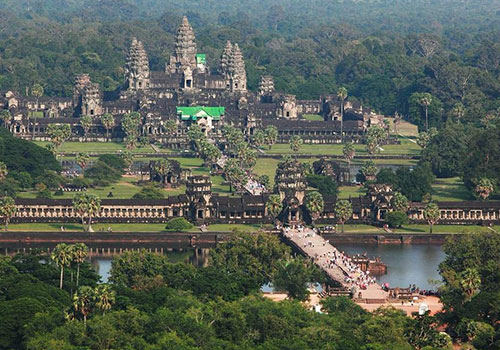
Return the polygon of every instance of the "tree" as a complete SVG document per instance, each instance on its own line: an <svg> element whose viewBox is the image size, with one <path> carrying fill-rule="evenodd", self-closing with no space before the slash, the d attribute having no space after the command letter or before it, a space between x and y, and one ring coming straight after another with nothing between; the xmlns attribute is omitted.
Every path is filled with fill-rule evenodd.
<svg viewBox="0 0 500 350"><path fill-rule="evenodd" d="M269 216L275 220L277 220L277 218L283 209L283 204L280 196L276 194L272 194L274 195L270 195L266 203L266 211Z"/></svg>
<svg viewBox="0 0 500 350"><path fill-rule="evenodd" d="M39 98L43 96L44 92L44 87L39 84L34 84L31 89L31 95L35 97L36 99L36 105L34 113L32 112L31 114L33 121L32 139L36 138L35 137L35 131L36 121L38 117L37 112L38 114L39 104Z"/></svg>
<svg viewBox="0 0 500 350"><path fill-rule="evenodd" d="M218 160L222 157L222 153L220 149L215 145L211 143L207 143L207 144L202 150L201 156L205 161L210 168L213 164L217 163Z"/></svg>
<svg viewBox="0 0 500 350"><path fill-rule="evenodd" d="M154 186L146 186L142 188L140 192L134 194L132 198L135 199L162 199L166 198L162 190Z"/></svg>
<svg viewBox="0 0 500 350"><path fill-rule="evenodd" d="M95 305L98 309L104 313L110 310L112 306L115 302L116 294L112 289L110 285L106 284L101 284L94 288L94 297Z"/></svg>
<svg viewBox="0 0 500 350"><path fill-rule="evenodd" d="M464 162L467 157L468 151L468 144L470 140L469 133L462 124L452 123L447 123L443 129L439 130L436 135L424 141L420 140L420 134L418 141L419 145L423 148L422 153L422 160L430 163L434 174L439 177L447 178L461 175L463 171Z"/></svg>
<svg viewBox="0 0 500 350"><path fill-rule="evenodd" d="M81 286L78 290L73 297L73 307L76 313L82 315L84 322L85 327L86 325L88 315L93 311L95 295L94 289L89 286Z"/></svg>
<svg viewBox="0 0 500 350"><path fill-rule="evenodd" d="M169 119L164 123L164 127L167 132L168 135L173 135L177 130L177 123L175 120Z"/></svg>
<svg viewBox="0 0 500 350"><path fill-rule="evenodd" d="M297 156L298 151L299 153L300 148L303 143L303 141L301 137L297 135L291 136L289 144L291 149L295 154Z"/></svg>
<svg viewBox="0 0 500 350"><path fill-rule="evenodd" d="M316 188L321 195L326 196L338 196L338 185L331 176L318 175L314 174L309 174L311 175L307 175L307 185Z"/></svg>
<svg viewBox="0 0 500 350"><path fill-rule="evenodd" d="M62 289L63 287L64 271L65 267L70 265L71 261L72 253L69 246L64 243L59 243L53 250L51 254L51 258L54 262L60 269L60 279L59 288Z"/></svg>
<svg viewBox="0 0 500 350"><path fill-rule="evenodd" d="M371 158L379 149L379 145L376 138L372 136L368 136L366 142L366 151L370 154Z"/></svg>
<svg viewBox="0 0 500 350"><path fill-rule="evenodd" d="M346 200L340 200L336 202L334 210L337 220L341 223L342 227L342 234L344 231L344 223L349 220L352 216L353 212L352 203Z"/></svg>
<svg viewBox="0 0 500 350"><path fill-rule="evenodd" d="M130 168L131 164L132 165L134 158L134 157L133 153L129 150L125 150L119 154L120 157L124 162L127 168Z"/></svg>
<svg viewBox="0 0 500 350"><path fill-rule="evenodd" d="M433 225L437 223L439 221L440 215L440 210L437 204L430 202L432 203L428 203L423 212L425 220L429 223L430 227L430 233L434 232L433 231Z"/></svg>
<svg viewBox="0 0 500 350"><path fill-rule="evenodd" d="M360 170L366 181L372 181L374 180L377 173L377 169L373 161L372 162L371 160L364 163Z"/></svg>
<svg viewBox="0 0 500 350"><path fill-rule="evenodd" d="M240 187L245 186L248 180L247 174L245 172L239 165L237 161L233 159L229 159L224 166L224 174L226 178L231 184L231 186Z"/></svg>
<svg viewBox="0 0 500 350"><path fill-rule="evenodd" d="M193 224L191 223L183 217L177 217L179 218L174 218L168 221L165 228L166 230L177 231L185 231L189 230L193 228Z"/></svg>
<svg viewBox="0 0 500 350"><path fill-rule="evenodd" d="M4 127L7 128L12 118L10 111L4 109L0 111L0 119L2 120L3 124Z"/></svg>
<svg viewBox="0 0 500 350"><path fill-rule="evenodd" d="M407 212L399 211L394 211L386 214L385 220L389 226L389 227L394 228L399 228L409 223L408 217L406 213Z"/></svg>
<svg viewBox="0 0 500 350"><path fill-rule="evenodd" d="M168 184L167 183L167 178L168 174L172 171L172 167L171 162L167 159L161 158L163 159L157 160L154 164L154 170L157 174L161 176L164 185Z"/></svg>
<svg viewBox="0 0 500 350"><path fill-rule="evenodd" d="M456 118L458 123L460 123L461 120L465 113L465 106L461 103L459 102L454 105L452 111L453 114Z"/></svg>
<svg viewBox="0 0 500 350"><path fill-rule="evenodd" d="M409 202L407 198L401 193L397 191L395 191L393 196L391 200L391 204L395 211L397 211L405 213L408 211L409 207Z"/></svg>
<svg viewBox="0 0 500 350"><path fill-rule="evenodd" d="M310 293L308 287L309 283L317 282L317 278L320 274L315 264L300 257L289 260L280 262L273 278L273 284L276 289L286 291L289 298L301 301L307 301Z"/></svg>
<svg viewBox="0 0 500 350"><path fill-rule="evenodd" d="M5 163L1 161L0 162L0 181L3 180L7 177L8 173L8 169Z"/></svg>
<svg viewBox="0 0 500 350"><path fill-rule="evenodd" d="M311 217L313 224L321 214L323 212L324 208L324 202L323 197L319 192L315 191L306 194L304 201L305 202L305 206L309 213Z"/></svg>
<svg viewBox="0 0 500 350"><path fill-rule="evenodd" d="M263 146L266 142L266 133L262 130L256 130L254 134L252 139L255 146L258 147Z"/></svg>
<svg viewBox="0 0 500 350"><path fill-rule="evenodd" d="M141 123L141 117L140 113L136 112L126 114L122 119L121 124L122 129L126 135L126 141L128 149L133 149L136 147L137 141L139 134L139 127Z"/></svg>
<svg viewBox="0 0 500 350"><path fill-rule="evenodd" d="M90 157L88 153L84 153L81 152L76 156L75 160L77 164L81 167L83 173L90 161Z"/></svg>
<svg viewBox="0 0 500 350"><path fill-rule="evenodd" d="M257 157L256 151L250 148L247 143L243 142L241 142L236 148L238 159L239 157L239 162L241 167L248 170L254 167L256 163Z"/></svg>
<svg viewBox="0 0 500 350"><path fill-rule="evenodd" d="M71 135L71 128L69 124L49 124L47 128L47 134L51 140L51 141L54 145L56 149L61 146L63 142L67 140Z"/></svg>
<svg viewBox="0 0 500 350"><path fill-rule="evenodd" d="M92 126L93 124L93 120L91 116L89 115L84 115L80 117L80 124L84 132L84 137L86 137L88 132Z"/></svg>
<svg viewBox="0 0 500 350"><path fill-rule="evenodd" d="M486 178L480 178L477 182L475 189L477 196L483 200L486 200L494 190L494 185L492 181L490 179Z"/></svg>
<svg viewBox="0 0 500 350"><path fill-rule="evenodd" d="M14 199L13 198L8 196L3 196L5 197L0 198L0 216L4 221L6 230L7 228L8 230L8 225L10 220L15 214L17 210Z"/></svg>
<svg viewBox="0 0 500 350"><path fill-rule="evenodd" d="M481 278L479 273L477 269L471 268L466 268L460 275L460 286L462 289L467 301L470 301L474 295L476 295L481 286Z"/></svg>
<svg viewBox="0 0 500 350"><path fill-rule="evenodd" d="M77 265L76 284L77 289L79 285L80 270L80 266L85 260L88 256L88 248L85 244L81 243L77 243L75 244L70 246L70 247L72 251L72 259Z"/></svg>
<svg viewBox="0 0 500 350"><path fill-rule="evenodd" d="M109 142L109 132L115 125L115 119L113 115L109 113L104 113L100 118L101 123L102 125L106 130L106 138Z"/></svg>
<svg viewBox="0 0 500 350"><path fill-rule="evenodd" d="M100 212L101 206L101 202L98 196L91 194L87 192L81 192L76 195L73 199L73 206L74 210L78 213L82 220L83 225L84 223L84 218L87 217L87 231L92 231L91 225L92 223L92 218Z"/></svg>
<svg viewBox="0 0 500 350"><path fill-rule="evenodd" d="M341 129L340 133L341 139L341 144L343 141L343 127L344 111L344 107L345 101L348 95L348 92L346 88L344 87L340 87L337 92L337 96L338 96L341 102L341 114L340 118L341 124Z"/></svg>
<svg viewBox="0 0 500 350"><path fill-rule="evenodd" d="M264 130L266 142L270 150L272 148L272 144L273 146L277 141L279 135L278 133L278 129L274 126L270 125Z"/></svg>
<svg viewBox="0 0 500 350"><path fill-rule="evenodd" d="M423 93L420 97L419 104L424 107L425 111L425 128L428 133L429 130L429 126L428 109L430 105L432 102L432 95L428 93Z"/></svg>
<svg viewBox="0 0 500 350"><path fill-rule="evenodd" d="M355 155L355 150L354 146L352 142L347 142L343 147L343 155L348 164L349 180L350 183L350 168L352 159L354 159Z"/></svg>

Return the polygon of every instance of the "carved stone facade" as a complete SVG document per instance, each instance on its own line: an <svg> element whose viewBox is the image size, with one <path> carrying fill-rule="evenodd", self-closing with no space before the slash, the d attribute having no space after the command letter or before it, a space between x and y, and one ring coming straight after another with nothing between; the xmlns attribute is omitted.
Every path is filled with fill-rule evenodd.
<svg viewBox="0 0 500 350"><path fill-rule="evenodd" d="M278 128L279 134L278 142L286 143L294 135L300 135L306 143L340 143L340 101L334 96L321 96L314 100L298 100L295 95L275 91L274 79L268 75L262 75L258 92L248 91L245 63L242 51L237 43L227 42L222 52L220 66L216 69L210 69L206 55L198 52L194 31L185 16L178 29L173 52L164 71L150 71L147 51L139 39L132 39L125 66L125 84L118 92L105 92L86 74L78 75L75 80L74 90L72 99L64 98L42 97L37 107L32 99L15 92L7 92L0 99L0 107L10 110L13 120L9 127L16 136L30 138L34 129L35 138L42 139L46 137L43 126L52 123L67 123L71 125L76 139L82 134L79 117L86 115L98 117L105 113L114 115L118 125L113 130L113 139L118 140L124 137L119 122L123 115L132 112L139 112L142 116L144 134L171 148L187 147L186 124L179 120L176 111L178 107L225 107L224 120L215 127L220 128L226 124L239 128L247 135L251 136L254 130L272 125ZM345 101L344 128L345 138L357 143L362 140L373 114L368 108ZM104 140L106 131L96 117L96 124L85 140ZM43 112L45 120L34 126L29 117L31 111ZM163 127L168 120L175 120L180 126L174 135ZM303 114L319 114L325 121L311 121L303 118Z"/></svg>

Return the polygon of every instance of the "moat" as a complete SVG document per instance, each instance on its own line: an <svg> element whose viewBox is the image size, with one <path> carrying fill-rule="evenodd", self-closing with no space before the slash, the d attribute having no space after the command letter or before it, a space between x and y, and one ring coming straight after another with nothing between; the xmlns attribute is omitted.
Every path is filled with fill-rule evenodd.
<svg viewBox="0 0 500 350"><path fill-rule="evenodd" d="M387 266L387 275L377 276L378 281L382 283L388 282L390 286L394 286L406 287L410 284L414 284L421 289L431 289L435 290L436 286L430 283L429 280L439 280L438 265L445 257L440 245L420 245L416 244L404 245L384 245L362 244L337 244L336 247L350 254L361 254L366 253L369 258L379 257ZM198 265L203 265L209 253L209 249L204 249L202 254L199 248L196 253L195 249L175 249L165 253L174 261L183 261L192 263ZM93 265L102 277L104 282L107 280L111 266L111 257L94 257L92 260Z"/></svg>

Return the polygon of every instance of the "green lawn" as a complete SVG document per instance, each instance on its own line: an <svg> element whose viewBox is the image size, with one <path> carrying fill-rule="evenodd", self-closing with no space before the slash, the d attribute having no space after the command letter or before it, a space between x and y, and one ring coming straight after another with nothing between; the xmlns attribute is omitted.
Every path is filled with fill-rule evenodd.
<svg viewBox="0 0 500 350"><path fill-rule="evenodd" d="M60 153L75 153L82 152L99 154L114 153L120 151L126 150L125 143L105 142L64 142L57 151ZM138 147L132 150L133 153L154 153L154 149L149 145L145 147ZM45 147L49 142L45 141L34 141L38 146Z"/></svg>
<svg viewBox="0 0 500 350"><path fill-rule="evenodd" d="M160 223L143 224L141 223L122 223L118 224L114 223L98 223L91 225L95 232L98 232L102 230L106 231L110 226L113 232L169 232L164 230L166 224ZM27 223L25 224L9 224L9 231L28 231L41 232L60 231L62 225L66 231L71 232L78 232L83 231L83 227L81 224L73 223L67 223L63 224L59 223ZM230 232L234 230L238 230L248 232L255 232L260 230L263 228L269 228L270 226L235 224L216 224L208 226L208 232ZM197 227L187 232L201 232Z"/></svg>
<svg viewBox="0 0 500 350"><path fill-rule="evenodd" d="M343 186L339 187L339 196L338 194L339 199L349 199L349 197L357 198L357 197L366 195L366 192L363 186Z"/></svg>
<svg viewBox="0 0 500 350"><path fill-rule="evenodd" d="M465 186L462 180L457 177L452 178L442 179L436 179L432 186L433 191L432 194L432 199L436 201L460 201L473 200L475 199Z"/></svg>
<svg viewBox="0 0 500 350"><path fill-rule="evenodd" d="M401 145L388 145L382 146L379 155L385 156L396 155L402 155L419 156L421 150L419 146L408 139L403 138L401 141ZM324 155L342 155L343 144L324 144L320 145L312 144L303 144L298 153L301 154ZM277 144L272 146L272 150L265 150L266 153L273 154L292 154L293 152L290 148L289 144ZM354 147L357 155L368 155L364 144L355 144Z"/></svg>
<svg viewBox="0 0 500 350"><path fill-rule="evenodd" d="M306 114L302 115L303 118L310 121L324 121L324 119L321 115L313 114Z"/></svg>

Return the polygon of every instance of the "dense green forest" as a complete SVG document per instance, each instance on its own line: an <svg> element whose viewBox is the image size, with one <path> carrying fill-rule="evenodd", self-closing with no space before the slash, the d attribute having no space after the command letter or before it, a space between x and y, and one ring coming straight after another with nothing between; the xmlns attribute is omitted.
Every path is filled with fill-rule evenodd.
<svg viewBox="0 0 500 350"><path fill-rule="evenodd" d="M351 100L359 100L383 114L392 114L397 111L414 119L415 112L408 100L413 92L429 92L434 96L430 112L430 126L440 126L447 118L454 117L452 110L458 102L466 106L462 120L478 123L481 118L500 107L500 15L500 3L490 0L468 1L387 0L373 1L311 1L285 0L272 2L261 0L237 2L231 0L215 1L108 0L95 2L80 0L7 0L0 3L0 88L23 90L35 83L43 84L48 95L71 95L74 74L87 72L108 91L114 90L123 82L123 67L128 46L133 35L144 41L153 69L160 70L173 49L173 39L182 14L188 16L195 30L200 51L207 53L212 70L216 65L225 41L229 39L240 44L246 59L250 89L256 89L260 74L273 74L278 89L297 94L301 98L317 98L319 94L335 92L339 86L347 86Z"/></svg>

